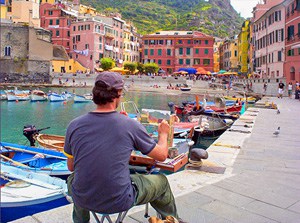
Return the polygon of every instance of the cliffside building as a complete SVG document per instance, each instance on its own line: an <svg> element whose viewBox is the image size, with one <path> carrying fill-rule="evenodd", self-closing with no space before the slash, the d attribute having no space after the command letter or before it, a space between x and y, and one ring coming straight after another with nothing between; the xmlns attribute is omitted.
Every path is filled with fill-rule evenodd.
<svg viewBox="0 0 300 223"><path fill-rule="evenodd" d="M230 71L236 72L239 70L238 63L238 40L237 36L234 36L229 39L225 40L221 45L219 49L220 49L220 69Z"/></svg>

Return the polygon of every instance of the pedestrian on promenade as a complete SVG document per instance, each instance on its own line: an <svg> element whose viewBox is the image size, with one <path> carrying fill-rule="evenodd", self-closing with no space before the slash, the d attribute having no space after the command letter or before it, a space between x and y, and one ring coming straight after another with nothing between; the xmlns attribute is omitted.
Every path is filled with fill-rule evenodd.
<svg viewBox="0 0 300 223"><path fill-rule="evenodd" d="M72 79L73 85L74 87L75 85L75 78Z"/></svg>
<svg viewBox="0 0 300 223"><path fill-rule="evenodd" d="M266 95L267 89L267 82L264 82L263 87L264 95Z"/></svg>
<svg viewBox="0 0 300 223"><path fill-rule="evenodd" d="M283 97L284 87L285 87L284 82L283 84L281 80L280 83L278 85L278 98L282 98Z"/></svg>
<svg viewBox="0 0 300 223"><path fill-rule="evenodd" d="M292 98L292 92L293 86L291 82L289 82L288 87L288 94L289 98Z"/></svg>
<svg viewBox="0 0 300 223"><path fill-rule="evenodd" d="M124 85L124 81L121 75L117 73L108 71L102 73L97 76L93 90L93 100L97 107L94 111L90 112L71 121L67 129L65 141L64 152L68 158L67 163L70 171L75 171L68 177L68 190L74 201L73 212L73 222L88 223L90 219L89 210L101 213L110 214L128 210L132 206L150 203L161 216L164 219L168 216L178 217L175 200L166 176L161 174L156 175L130 174L128 166L129 160L132 150L139 150L141 153L159 161L163 161L167 158L168 152L167 140L170 127L168 123L164 120L158 125L158 142L156 143L153 138L149 136L143 125L128 117L117 112L116 109L120 103Z"/></svg>
<svg viewBox="0 0 300 223"><path fill-rule="evenodd" d="M299 86L298 80L295 85L295 99L299 99L300 94L299 96L300 92L299 89L300 91Z"/></svg>

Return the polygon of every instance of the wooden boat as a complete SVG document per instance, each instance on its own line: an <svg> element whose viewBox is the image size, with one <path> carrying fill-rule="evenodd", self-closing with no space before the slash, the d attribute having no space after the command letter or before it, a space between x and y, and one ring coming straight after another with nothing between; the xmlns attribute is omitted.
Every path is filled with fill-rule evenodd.
<svg viewBox="0 0 300 223"><path fill-rule="evenodd" d="M57 102L66 101L67 99L65 95L61 94L53 93L49 93L48 96L49 101L52 102Z"/></svg>
<svg viewBox="0 0 300 223"><path fill-rule="evenodd" d="M217 113L239 113L241 110L243 105L241 104L243 103L239 103L239 104L231 106L220 107L214 106L208 106L207 105L206 110L211 110Z"/></svg>
<svg viewBox="0 0 300 223"><path fill-rule="evenodd" d="M32 91L30 97L31 95L31 100L32 102L39 101L46 101L48 98L46 93L40 90L34 90Z"/></svg>
<svg viewBox="0 0 300 223"><path fill-rule="evenodd" d="M29 170L33 172L38 172L46 174L53 176L58 176L62 177L70 175L71 172L68 169L66 159L67 159L63 153L56 151L26 146L11 143L1 142L0 143L1 163L8 165L14 166L19 168Z"/></svg>
<svg viewBox="0 0 300 223"><path fill-rule="evenodd" d="M32 172L32 171L19 168L1 163L1 222L9 222L22 217L30 215L56 207L67 204L68 203L65 197L67 190L67 186L65 180L64 180L44 174Z"/></svg>
<svg viewBox="0 0 300 223"><path fill-rule="evenodd" d="M254 97L234 97L224 96L224 98L226 101L227 102L234 102L236 103L238 101L246 102L246 100L248 104L254 104L256 102L256 98Z"/></svg>
<svg viewBox="0 0 300 223"><path fill-rule="evenodd" d="M38 134L36 137L36 141L38 142L40 146L46 148L46 149L50 149L59 151L63 151L65 137L64 136L54 135L42 134Z"/></svg>
<svg viewBox="0 0 300 223"><path fill-rule="evenodd" d="M92 95L90 94L86 94L82 95L75 95L74 98L74 103L79 103L92 102Z"/></svg>

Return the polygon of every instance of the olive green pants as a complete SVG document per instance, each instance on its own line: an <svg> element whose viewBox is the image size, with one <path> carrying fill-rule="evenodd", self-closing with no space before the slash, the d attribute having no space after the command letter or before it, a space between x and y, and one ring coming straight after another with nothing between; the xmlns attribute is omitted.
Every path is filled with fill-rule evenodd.
<svg viewBox="0 0 300 223"><path fill-rule="evenodd" d="M134 206L139 205L150 203L153 208L161 215L164 220L166 216L173 216L178 219L178 216L174 197L167 179L166 176L161 174L155 175L132 174L131 179L134 187L136 188L137 192L134 204ZM89 223L90 217L89 210L81 208L74 203L73 210L73 223ZM69 195L72 196L71 184L75 174L71 174L68 179L68 187Z"/></svg>

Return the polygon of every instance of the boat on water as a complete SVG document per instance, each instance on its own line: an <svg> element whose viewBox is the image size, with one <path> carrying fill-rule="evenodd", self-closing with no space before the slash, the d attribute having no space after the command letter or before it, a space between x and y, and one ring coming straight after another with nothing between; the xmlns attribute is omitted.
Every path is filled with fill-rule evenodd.
<svg viewBox="0 0 300 223"><path fill-rule="evenodd" d="M0 178L1 186L1 222L7 222L43 211L56 207L68 204L66 199L67 187L65 180L47 175L46 174L36 173L32 171L8 165L1 163L1 180Z"/></svg>
<svg viewBox="0 0 300 223"><path fill-rule="evenodd" d="M7 100L7 93L5 91L1 90L0 91L0 100Z"/></svg>
<svg viewBox="0 0 300 223"><path fill-rule="evenodd" d="M253 104L258 100L254 97L236 97L224 96L224 98L227 104L227 102L232 102L236 103L238 101L247 102L249 104Z"/></svg>
<svg viewBox="0 0 300 223"><path fill-rule="evenodd" d="M32 147L16 144L4 142L0 142L0 146L1 162L2 163L9 166L14 166L20 169L24 169L29 170L33 172L37 172L47 174L53 176L66 177L72 173L68 170L66 159L67 161L67 157L62 153L57 151L40 148Z"/></svg>
<svg viewBox="0 0 300 223"><path fill-rule="evenodd" d="M187 91L191 91L191 87L180 87L180 90L186 92Z"/></svg>
<svg viewBox="0 0 300 223"><path fill-rule="evenodd" d="M7 91L7 101L25 101L30 100L30 94L26 91L14 90L12 91Z"/></svg>
<svg viewBox="0 0 300 223"><path fill-rule="evenodd" d="M62 94L58 94L54 92L48 94L48 98L50 102L58 102L65 101L67 100L66 96Z"/></svg>
<svg viewBox="0 0 300 223"><path fill-rule="evenodd" d="M85 94L83 95L75 95L74 98L74 103L79 103L92 102L92 94Z"/></svg>
<svg viewBox="0 0 300 223"><path fill-rule="evenodd" d="M63 136L56 135L44 134L37 134L35 137L36 140L41 147L52 150L63 151L65 137Z"/></svg>
<svg viewBox="0 0 300 223"><path fill-rule="evenodd" d="M44 92L40 90L33 90L31 93L30 97L32 98L30 99L32 102L39 101L46 101L48 98L47 94Z"/></svg>

